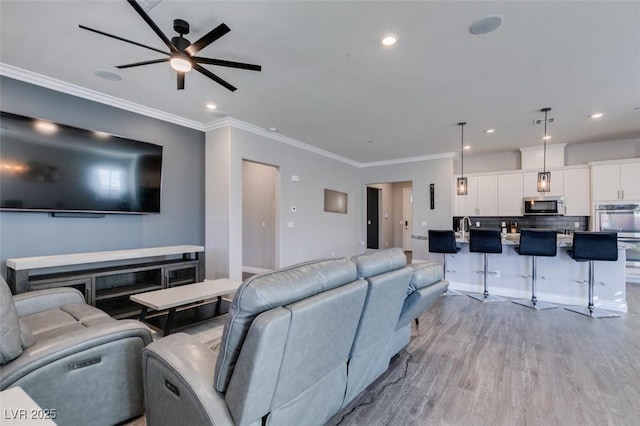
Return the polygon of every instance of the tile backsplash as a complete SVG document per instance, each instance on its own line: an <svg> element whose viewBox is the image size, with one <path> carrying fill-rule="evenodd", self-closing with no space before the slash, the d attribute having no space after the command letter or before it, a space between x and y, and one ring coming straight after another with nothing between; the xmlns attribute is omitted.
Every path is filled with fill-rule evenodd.
<svg viewBox="0 0 640 426"><path fill-rule="evenodd" d="M585 231L589 229L589 216L530 216L504 217L470 216L472 226L476 228L476 223L479 223L481 228L502 228L502 223L504 222L509 233L511 225L515 223L518 233L521 228L539 228L554 229L561 233L570 233L574 231ZM452 226L454 230L458 231L460 226L460 219L463 218L458 216L453 218Z"/></svg>

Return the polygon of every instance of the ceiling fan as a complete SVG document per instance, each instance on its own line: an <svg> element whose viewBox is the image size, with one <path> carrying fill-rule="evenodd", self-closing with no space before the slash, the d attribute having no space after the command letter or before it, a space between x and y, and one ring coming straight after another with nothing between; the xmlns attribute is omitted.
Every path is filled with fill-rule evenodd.
<svg viewBox="0 0 640 426"><path fill-rule="evenodd" d="M250 64L196 56L198 52L230 31L229 27L222 23L193 43L182 36L189 34L189 23L181 19L174 19L174 30L180 35L172 37L170 41L166 36L135 0L126 0L163 42L168 47L169 52L164 51L130 40L81 25L78 26L83 29L161 53L169 57L164 58L115 66L119 69L122 69L165 62L169 62L172 68L177 71L177 90L184 90L185 80L185 74L192 69L211 79L233 92L236 88L199 64L205 64L236 68L257 71L261 71L261 66Z"/></svg>

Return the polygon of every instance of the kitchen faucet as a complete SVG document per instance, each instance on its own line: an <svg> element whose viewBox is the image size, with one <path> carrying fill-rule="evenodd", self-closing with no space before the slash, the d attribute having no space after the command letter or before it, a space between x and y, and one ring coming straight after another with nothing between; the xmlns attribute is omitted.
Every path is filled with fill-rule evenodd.
<svg viewBox="0 0 640 426"><path fill-rule="evenodd" d="M472 228L471 227L471 222L469 217L468 216L464 216L460 221L460 227L461 237L464 241L465 237L465 220L468 224L468 229Z"/></svg>

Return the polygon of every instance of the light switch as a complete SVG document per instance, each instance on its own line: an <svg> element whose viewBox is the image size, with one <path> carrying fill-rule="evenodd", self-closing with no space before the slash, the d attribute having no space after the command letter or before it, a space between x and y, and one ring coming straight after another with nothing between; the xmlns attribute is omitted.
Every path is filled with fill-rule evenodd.
<svg viewBox="0 0 640 426"><path fill-rule="evenodd" d="M295 222L291 221L288 221L286 222L287 228L295 228Z"/></svg>
<svg viewBox="0 0 640 426"><path fill-rule="evenodd" d="M299 182L300 179L299 176L296 175L292 175L291 178L291 180L295 182Z"/></svg>
<svg viewBox="0 0 640 426"><path fill-rule="evenodd" d="M422 228L427 227L427 223L426 221L422 221L421 224L421 226L424 227Z"/></svg>

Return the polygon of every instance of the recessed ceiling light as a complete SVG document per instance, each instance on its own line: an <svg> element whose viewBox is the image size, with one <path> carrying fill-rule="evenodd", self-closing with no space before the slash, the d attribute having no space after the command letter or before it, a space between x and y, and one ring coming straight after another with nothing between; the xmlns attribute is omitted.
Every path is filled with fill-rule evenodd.
<svg viewBox="0 0 640 426"><path fill-rule="evenodd" d="M387 46L391 46L397 43L399 37L395 34L390 33L385 35L381 38L381 41L382 45Z"/></svg>
<svg viewBox="0 0 640 426"><path fill-rule="evenodd" d="M491 134L489 133L494 133L496 129L488 129L484 131L486 132L484 133L488 133Z"/></svg>
<svg viewBox="0 0 640 426"><path fill-rule="evenodd" d="M119 81L123 78L122 77L114 72L106 70L97 70L93 73L97 76L103 79L111 81Z"/></svg>
<svg viewBox="0 0 640 426"><path fill-rule="evenodd" d="M111 135L108 133L100 131L95 131L93 132L96 137L103 139L109 138Z"/></svg>
<svg viewBox="0 0 640 426"><path fill-rule="evenodd" d="M593 119L597 119L603 117L604 114L602 113L594 113L589 116L589 117Z"/></svg>
<svg viewBox="0 0 640 426"><path fill-rule="evenodd" d="M464 146L465 151L466 150L468 150L472 147L468 145L466 146Z"/></svg>
<svg viewBox="0 0 640 426"><path fill-rule="evenodd" d="M207 105L206 103L206 108L210 110L214 110L218 107L216 105L212 103L208 103Z"/></svg>
<svg viewBox="0 0 640 426"><path fill-rule="evenodd" d="M475 35L479 35L486 34L495 30L501 25L504 19L504 16L499 14L491 14L483 17L473 22L469 28L470 33Z"/></svg>
<svg viewBox="0 0 640 426"><path fill-rule="evenodd" d="M42 133L48 134L52 134L56 132L58 130L58 126L55 124L50 122L44 121L36 121L35 124L35 128Z"/></svg>
<svg viewBox="0 0 640 426"><path fill-rule="evenodd" d="M267 129L269 130L267 131L272 132L278 132L278 128L274 127L271 127Z"/></svg>
<svg viewBox="0 0 640 426"><path fill-rule="evenodd" d="M551 136L547 135L545 136L543 136L543 140L550 140L551 138Z"/></svg>

